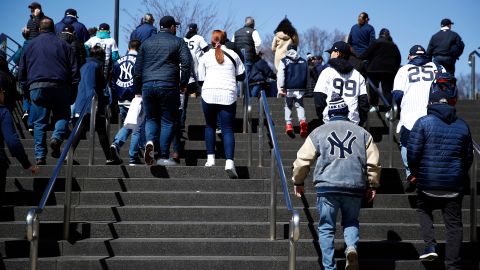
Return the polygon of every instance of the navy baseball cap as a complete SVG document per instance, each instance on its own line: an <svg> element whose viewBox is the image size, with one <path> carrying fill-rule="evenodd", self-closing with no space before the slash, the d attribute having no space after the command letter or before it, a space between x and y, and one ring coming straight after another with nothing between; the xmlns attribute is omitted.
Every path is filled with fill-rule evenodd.
<svg viewBox="0 0 480 270"><path fill-rule="evenodd" d="M180 23L175 21L175 19L171 16L165 16L160 19L160 28L169 28L174 25L180 25Z"/></svg>
<svg viewBox="0 0 480 270"><path fill-rule="evenodd" d="M197 30L198 28L197 24L196 23L192 23L188 25L188 28L191 30Z"/></svg>
<svg viewBox="0 0 480 270"><path fill-rule="evenodd" d="M411 47L409 51L409 55L415 56L418 55L424 55L426 54L426 50L420 45L415 45Z"/></svg>
<svg viewBox="0 0 480 270"><path fill-rule="evenodd" d="M343 54L348 55L350 52L350 48L348 44L346 42L342 41L338 41L333 44L333 46L328 50L326 50L326 52L331 53L335 51L337 51Z"/></svg>
<svg viewBox="0 0 480 270"><path fill-rule="evenodd" d="M451 19L445 18L441 20L441 25L442 27L450 25L451 25L455 24L450 20Z"/></svg>
<svg viewBox="0 0 480 270"><path fill-rule="evenodd" d="M31 9L35 9L37 8L41 10L41 4L37 2L33 2L27 7Z"/></svg>
<svg viewBox="0 0 480 270"><path fill-rule="evenodd" d="M72 8L68 9L65 11L65 16L69 15L74 17L79 18L77 14L77 11L74 9L70 9Z"/></svg>
<svg viewBox="0 0 480 270"><path fill-rule="evenodd" d="M110 26L106 23L103 23L99 25L99 30L102 31L102 30L104 31L108 31L110 30Z"/></svg>

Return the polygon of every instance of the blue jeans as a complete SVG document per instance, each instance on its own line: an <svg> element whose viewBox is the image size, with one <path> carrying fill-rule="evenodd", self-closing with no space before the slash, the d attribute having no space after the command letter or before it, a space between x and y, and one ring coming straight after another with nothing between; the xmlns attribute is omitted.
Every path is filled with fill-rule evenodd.
<svg viewBox="0 0 480 270"><path fill-rule="evenodd" d="M325 270L336 270L336 267L334 257L334 242L336 226L336 218L339 209L341 210L342 218L342 225L344 229L344 238L346 246L357 248L357 244L359 240L359 223L358 218L360 210L362 198L343 195L333 195L317 194L317 208L320 214L320 221L318 226L319 236L319 242L322 253L322 263Z"/></svg>
<svg viewBox="0 0 480 270"><path fill-rule="evenodd" d="M130 144L129 153L130 161L134 161L138 160L139 147L145 144L144 136L145 138L145 120L134 130L125 128L124 126L119 130L115 136L114 140L112 144L113 144L119 149L124 145L128 138L128 136L132 135ZM119 106L121 124L125 123L124 122L128 112L128 108L123 105Z"/></svg>
<svg viewBox="0 0 480 270"><path fill-rule="evenodd" d="M145 119L143 122L138 125L136 129L132 132L131 142L130 143L129 154L130 162L134 162L139 161L139 156L138 158L139 153L139 149L144 149L145 143L146 145L145 136Z"/></svg>
<svg viewBox="0 0 480 270"><path fill-rule="evenodd" d="M262 84L258 84L252 85L250 86L251 96L252 97L259 97L260 92L261 90L265 90L264 87L263 82Z"/></svg>
<svg viewBox="0 0 480 270"><path fill-rule="evenodd" d="M143 105L145 112L145 122L146 142L152 141L156 147L155 149L160 149L159 154L159 158L169 159L169 150L174 134L174 128L178 113L178 109L180 105L179 96L179 88L169 88L161 87L161 82L154 81L143 84L142 93ZM160 130L160 138L158 139L159 128Z"/></svg>
<svg viewBox="0 0 480 270"><path fill-rule="evenodd" d="M46 138L46 131L49 121L51 111L53 114L53 119L55 123L55 128L52 135L52 138L62 142L66 136L68 131L68 124L70 117L69 94L65 88L39 88L30 90L31 106L31 111L34 117L33 121L34 133L35 155L36 159L45 158L47 153Z"/></svg>
<svg viewBox="0 0 480 270"><path fill-rule="evenodd" d="M202 106L205 118L206 125L205 128L205 141L207 150L207 154L215 154L215 130L217 126L217 116L220 120L223 138L224 149L225 153L225 158L233 160L234 158L235 145L234 128L234 123L236 111L236 102L230 105L209 104L202 100Z"/></svg>
<svg viewBox="0 0 480 270"><path fill-rule="evenodd" d="M408 177L411 173L408 165L407 152L407 145L410 132L411 131L402 126L401 130L400 131L400 139L401 153L402 161L404 165L406 173L406 177Z"/></svg>

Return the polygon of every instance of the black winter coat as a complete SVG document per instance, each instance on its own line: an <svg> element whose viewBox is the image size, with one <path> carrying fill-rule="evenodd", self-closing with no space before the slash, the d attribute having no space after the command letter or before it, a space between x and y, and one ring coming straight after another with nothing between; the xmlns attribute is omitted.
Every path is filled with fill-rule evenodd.
<svg viewBox="0 0 480 270"><path fill-rule="evenodd" d="M369 47L364 53L359 56L360 59L369 61L367 69L367 73L387 73L396 74L400 66L401 62L401 55L399 49L395 43L384 38L379 38L373 43Z"/></svg>

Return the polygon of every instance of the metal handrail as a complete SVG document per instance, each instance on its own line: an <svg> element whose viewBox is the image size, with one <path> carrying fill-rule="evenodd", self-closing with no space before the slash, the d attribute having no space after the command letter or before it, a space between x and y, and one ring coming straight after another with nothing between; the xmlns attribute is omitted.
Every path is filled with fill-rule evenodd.
<svg viewBox="0 0 480 270"><path fill-rule="evenodd" d="M470 183L470 241L473 243L477 243L478 239L477 230L477 188L478 182L477 174L478 162L480 162L480 145L474 141L473 142L474 153L477 159L473 163L471 176Z"/></svg>
<svg viewBox="0 0 480 270"><path fill-rule="evenodd" d="M476 57L477 55L480 59L480 54L476 49L469 54L468 61L469 66L470 64L471 70L471 98L472 100L476 100L477 99L476 90Z"/></svg>
<svg viewBox="0 0 480 270"><path fill-rule="evenodd" d="M7 63L12 66L11 70L14 70L16 66L16 64L12 62L13 58L13 57L22 47L23 46L9 36L3 33L0 34L0 39L2 48L5 52L7 55ZM8 39L17 45L17 50L11 49L13 48L8 47ZM9 50L12 53L10 54L9 55Z"/></svg>
<svg viewBox="0 0 480 270"><path fill-rule="evenodd" d="M91 110L90 123L94 123L95 119L96 109L98 100L95 94L94 97L93 95L91 103L86 103L82 109L78 120L67 141L55 167L52 175L44 192L40 202L37 208L32 208L28 211L26 219L26 230L27 238L30 242L30 270L37 270L39 231L39 226L40 216L43 212L44 208L56 182L57 178L66 158L67 160L67 167L65 185L64 219L63 224L63 239L68 241L70 233L71 196L73 169L73 156L80 137L80 132L83 120L87 112L88 105L91 105ZM93 140L95 135L95 128L90 129L90 140ZM89 150L93 153L93 147Z"/></svg>
<svg viewBox="0 0 480 270"><path fill-rule="evenodd" d="M300 230L299 226L300 218L298 211L293 208L287 184L286 177L281 156L280 151L274 129L274 125L266 96L265 91L261 89L259 103L259 125L258 129L259 131L263 128L262 124L264 115L268 124L268 128L273 146L271 154L271 188L270 227L270 240L276 240L276 194L277 196L276 187L277 180L278 175L282 184L284 198L287 208L292 214L292 218L289 223L289 270L293 270L296 269L296 250L297 244L300 234ZM260 136L259 137L259 144L261 143ZM263 151L260 147L259 152Z"/></svg>
<svg viewBox="0 0 480 270"><path fill-rule="evenodd" d="M243 133L247 133L247 145L248 143L247 152L247 166L250 167L252 166L252 110L250 92L249 86L248 71L249 70L245 69L245 77L244 84L245 84L243 96L244 96L243 109ZM241 49L241 53L243 54L245 61L246 61L245 49Z"/></svg>
<svg viewBox="0 0 480 270"><path fill-rule="evenodd" d="M378 88L374 85L370 78L367 78L367 82L368 82L370 87L375 91L382 100L382 101L386 106L390 107L390 112L388 116L385 118L387 118L389 131L388 137L388 141L390 146L389 157L389 167L391 168L393 167L394 139L394 123L395 119L397 119L398 110L398 106L394 100L392 99L391 105L388 101L383 94L383 92Z"/></svg>

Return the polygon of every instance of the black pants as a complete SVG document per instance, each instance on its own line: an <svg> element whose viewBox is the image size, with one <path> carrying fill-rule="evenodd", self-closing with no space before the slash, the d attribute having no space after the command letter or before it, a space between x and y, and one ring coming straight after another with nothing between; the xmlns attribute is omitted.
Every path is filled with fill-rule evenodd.
<svg viewBox="0 0 480 270"><path fill-rule="evenodd" d="M8 166L6 165L0 164L0 206L4 205L3 204L4 196L5 196L6 180Z"/></svg>
<svg viewBox="0 0 480 270"><path fill-rule="evenodd" d="M456 59L452 57L448 56L441 56L437 55L439 56L434 56L434 61L440 64L445 68L447 72L453 75L454 75L455 71L455 65Z"/></svg>
<svg viewBox="0 0 480 270"><path fill-rule="evenodd" d="M454 270L461 269L461 260L460 251L463 238L463 228L461 211L463 195L455 198L444 198L430 197L419 191L417 198L417 211L419 216L419 220L422 232L423 239L426 245L436 245L436 241L434 237L433 217L432 213L434 209L440 209L442 212L444 222L446 229L445 262L446 270Z"/></svg>
<svg viewBox="0 0 480 270"><path fill-rule="evenodd" d="M392 102L392 93L395 75L394 73L375 72L371 72L373 73L368 73L368 76L374 85L378 88L381 82L382 90L382 92L384 96L390 105ZM370 90L370 105L374 106L378 106L379 102L379 96L375 90L371 89Z"/></svg>

